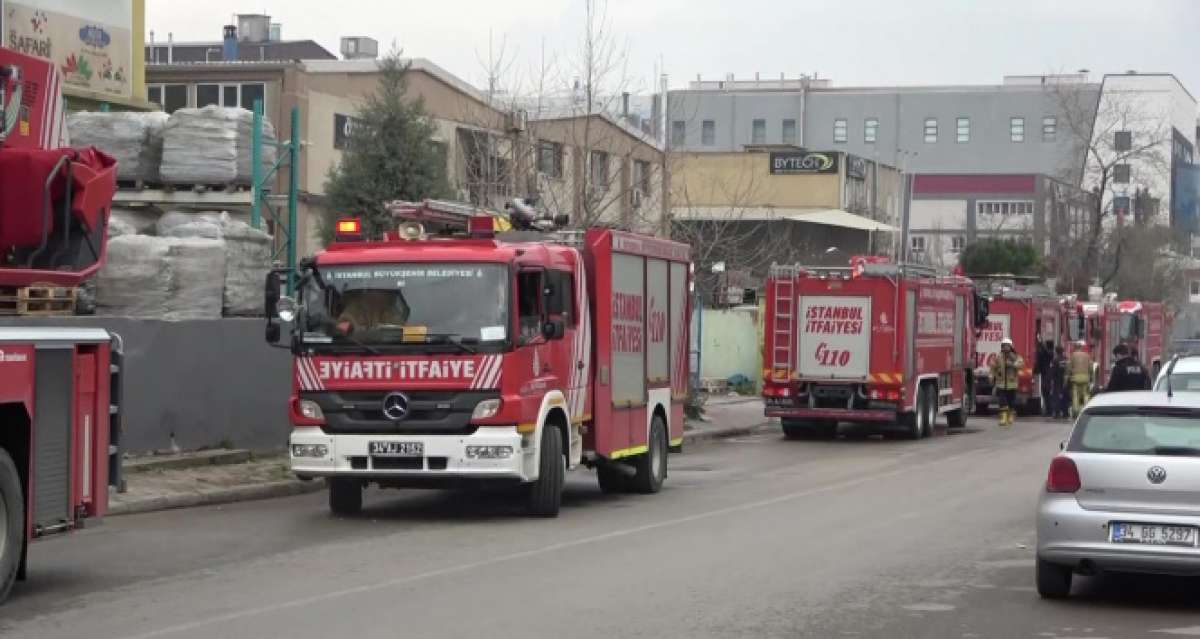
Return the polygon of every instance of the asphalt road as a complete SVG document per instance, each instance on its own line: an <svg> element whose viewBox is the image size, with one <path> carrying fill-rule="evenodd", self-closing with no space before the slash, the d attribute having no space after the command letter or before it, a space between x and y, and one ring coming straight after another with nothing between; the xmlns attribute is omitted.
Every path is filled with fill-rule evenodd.
<svg viewBox="0 0 1200 639"><path fill-rule="evenodd" d="M1041 602L1033 589L1033 508L1049 460L1066 432L1066 425L1025 420L1008 432L975 419L967 432L917 442L846 439L790 443L774 432L697 446L673 458L664 492L653 496L603 496L589 472L573 473L559 519L529 520L495 495L412 491L370 491L363 517L337 520L325 512L324 494L117 518L73 536L34 544L29 577L0 611L0 636L37 638L398 637L1111 637L1200 635L1200 582L1108 576L1079 580L1071 601Z"/></svg>

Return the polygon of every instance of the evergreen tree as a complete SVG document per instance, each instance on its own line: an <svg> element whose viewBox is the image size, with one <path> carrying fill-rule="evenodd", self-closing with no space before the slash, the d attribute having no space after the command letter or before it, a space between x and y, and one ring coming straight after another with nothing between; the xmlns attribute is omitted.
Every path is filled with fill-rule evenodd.
<svg viewBox="0 0 1200 639"><path fill-rule="evenodd" d="M966 274L987 275L995 274L1026 275L1039 275L1042 270L1041 259L1033 245L1027 242L1008 239L986 238L967 245L960 254L959 262Z"/></svg>
<svg viewBox="0 0 1200 639"><path fill-rule="evenodd" d="M442 148L431 139L436 129L425 112L422 99L407 98L406 74L410 65L401 58L401 52L395 48L379 61L380 80L376 91L367 97L364 106L357 114L340 162L330 170L325 186L330 205L323 216L321 230L323 239L328 242L332 238L336 219L356 216L362 219L365 232L371 237L396 226L382 204L392 200L418 201L425 198L445 197L449 191L446 174L446 159Z"/></svg>

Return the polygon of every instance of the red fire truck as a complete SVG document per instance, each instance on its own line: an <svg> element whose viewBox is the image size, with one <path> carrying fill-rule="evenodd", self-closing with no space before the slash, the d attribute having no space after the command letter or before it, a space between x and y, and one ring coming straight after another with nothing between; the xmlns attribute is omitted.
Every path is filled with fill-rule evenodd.
<svg viewBox="0 0 1200 639"><path fill-rule="evenodd" d="M1152 379L1157 376L1163 362L1166 337L1169 333L1169 321L1164 304L1160 302L1120 301L1116 303L1119 320L1117 324L1118 340L1138 353L1138 359L1150 374ZM1104 368L1106 381L1108 372L1115 361Z"/></svg>
<svg viewBox="0 0 1200 639"><path fill-rule="evenodd" d="M983 411L996 401L990 376L990 367L1000 352L1001 341L1005 338L1012 339L1014 348L1026 364L1018 376L1018 411L1031 414L1040 414L1043 404L1041 379L1036 369L1039 343L1050 341L1060 346L1065 338L1062 304L1056 297L1034 290L1003 287L991 295L986 326L980 331L976 346L975 375L976 410Z"/></svg>
<svg viewBox="0 0 1200 639"><path fill-rule="evenodd" d="M121 357L112 335L102 329L0 326L0 602L7 596L15 580L25 578L27 549L31 540L80 528L86 519L103 516L108 506L108 484L120 474L115 445L119 426L117 410ZM53 287L74 287L98 270L104 261L108 217L115 188L115 161L94 149L76 150L65 147L60 72L51 62L0 48L0 110L5 114L0 133L0 296L9 312L29 304L30 294Z"/></svg>
<svg viewBox="0 0 1200 639"><path fill-rule="evenodd" d="M976 293L972 282L964 278L940 276L921 267L879 263L857 263L852 270L774 266L765 287L767 327L764 348L765 415L780 418L786 436L833 435L839 422L872 423L884 430L896 430L914 439L931 435L938 416L945 414L950 427L964 427L971 408L976 331L987 317L986 301Z"/></svg>
<svg viewBox="0 0 1200 639"><path fill-rule="evenodd" d="M326 477L331 511L348 515L361 509L363 487L451 486L473 481L522 485L530 513L548 517L558 514L565 470L582 465L596 468L601 490L656 493L667 474L667 452L681 449L687 378L689 247L672 241L612 230L594 229L582 234L518 232L495 237L492 217L472 217L467 236L424 237L411 226L378 242L361 237L358 220L340 221L338 240L301 266L297 298L278 298L280 277L268 278L267 317L292 320L291 348L295 356L290 416L295 427L290 439L292 470L302 478ZM279 339L281 324L269 319L268 342Z"/></svg>

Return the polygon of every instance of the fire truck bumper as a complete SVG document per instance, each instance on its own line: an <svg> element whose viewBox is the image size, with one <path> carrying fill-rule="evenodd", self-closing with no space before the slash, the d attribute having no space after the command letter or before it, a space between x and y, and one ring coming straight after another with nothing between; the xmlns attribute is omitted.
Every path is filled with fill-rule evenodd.
<svg viewBox="0 0 1200 639"><path fill-rule="evenodd" d="M765 411L766 417L773 417L803 419L829 419L850 422L891 422L897 420L897 413L893 410L862 410L823 408L791 408L769 407Z"/></svg>
<svg viewBox="0 0 1200 639"><path fill-rule="evenodd" d="M434 483L440 480L499 480L531 481L536 475L534 449L523 446L522 436L512 427L485 427L469 435L329 435L315 429L294 431L290 438L291 469L296 475L303 478L324 477L360 477L366 480L379 479L426 479ZM372 448L379 446L378 442L395 443L404 447L405 455L372 455ZM419 444L419 453L412 449Z"/></svg>

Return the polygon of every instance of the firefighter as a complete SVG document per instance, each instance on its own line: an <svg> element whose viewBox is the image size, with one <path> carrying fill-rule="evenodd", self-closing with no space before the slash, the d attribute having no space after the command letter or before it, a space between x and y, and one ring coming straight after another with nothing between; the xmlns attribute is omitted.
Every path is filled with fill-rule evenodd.
<svg viewBox="0 0 1200 639"><path fill-rule="evenodd" d="M1149 376L1145 368L1131 353L1129 348L1122 343L1113 349L1113 354L1117 359L1111 372L1105 392L1115 392L1144 390L1150 387Z"/></svg>
<svg viewBox="0 0 1200 639"><path fill-rule="evenodd" d="M1001 351L992 364L990 370L994 390L999 400L999 425L1003 427L1011 426L1015 422L1016 402L1016 395L1018 387L1018 376L1024 365L1023 359L1015 352L1012 340L1006 337L1001 342Z"/></svg>
<svg viewBox="0 0 1200 639"><path fill-rule="evenodd" d="M1068 363L1063 346L1059 345L1054 348L1054 356L1048 368L1048 376L1050 384L1050 390L1048 398L1052 418L1057 419L1068 417L1069 396L1068 391L1069 386Z"/></svg>
<svg viewBox="0 0 1200 639"><path fill-rule="evenodd" d="M1054 399L1052 376L1050 368L1054 360L1055 354L1055 343L1051 340L1041 341L1039 337L1036 358L1035 372L1038 376L1040 389L1043 400L1041 408L1044 416L1053 416L1056 403Z"/></svg>
<svg viewBox="0 0 1200 639"><path fill-rule="evenodd" d="M1091 356L1086 350L1086 344L1082 341L1075 343L1075 348L1069 359L1068 368L1068 374L1071 391L1072 403L1072 415L1078 416L1083 407L1089 400L1090 391L1093 383L1093 364Z"/></svg>
<svg viewBox="0 0 1200 639"><path fill-rule="evenodd" d="M378 289L347 290L342 296L343 308L337 319L338 325L349 330L342 331L348 334L352 331L368 331L383 326L404 326L409 316L409 308L402 295L397 291Z"/></svg>

